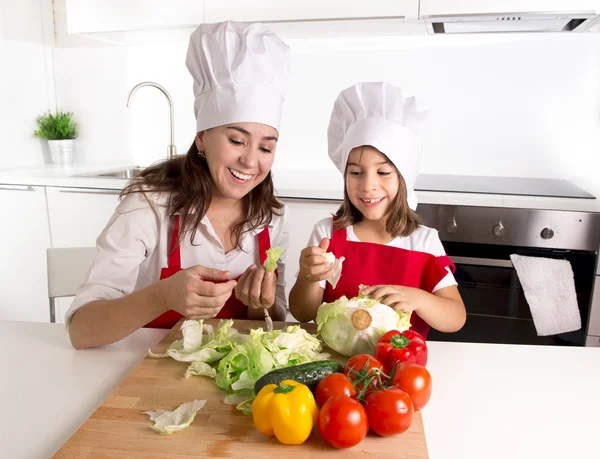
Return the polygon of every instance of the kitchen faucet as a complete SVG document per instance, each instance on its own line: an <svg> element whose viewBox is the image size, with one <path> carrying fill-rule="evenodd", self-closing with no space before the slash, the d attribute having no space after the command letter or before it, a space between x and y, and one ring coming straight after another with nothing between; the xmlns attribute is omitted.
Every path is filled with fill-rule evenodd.
<svg viewBox="0 0 600 459"><path fill-rule="evenodd" d="M164 87L156 83L152 82L141 82L132 88L128 96L127 103L127 107L131 106L130 105L133 94L140 88L144 86L152 86L160 90L164 94L167 99L169 104L170 118L170 143L168 146L167 155L168 159L173 159L177 154L176 147L174 144L174 121L173 106L173 102L171 97Z"/></svg>

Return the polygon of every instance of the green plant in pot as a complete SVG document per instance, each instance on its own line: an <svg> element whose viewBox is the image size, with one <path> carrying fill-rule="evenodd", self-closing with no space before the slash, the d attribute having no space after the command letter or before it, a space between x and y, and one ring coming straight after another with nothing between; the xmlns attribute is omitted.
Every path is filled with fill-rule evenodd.
<svg viewBox="0 0 600 459"><path fill-rule="evenodd" d="M55 113L47 112L41 115L37 119L37 128L34 132L34 136L43 140L47 140L53 163L63 165L73 163L73 141L78 135L78 126L73 117L73 113L58 111Z"/></svg>

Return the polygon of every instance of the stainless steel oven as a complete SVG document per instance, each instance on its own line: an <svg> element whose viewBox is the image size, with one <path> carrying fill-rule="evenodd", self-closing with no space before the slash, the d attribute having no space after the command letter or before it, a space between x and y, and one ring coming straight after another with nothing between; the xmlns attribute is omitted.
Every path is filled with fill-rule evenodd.
<svg viewBox="0 0 600 459"><path fill-rule="evenodd" d="M600 241L600 213L506 208L460 206L431 204L420 204L417 210L427 225L438 230L446 251L457 267L455 276L468 313L465 326L458 333L446 334L431 329L428 339L435 340L495 343L555 345L600 345L600 287L594 291L594 285L600 285L597 258ZM568 260L573 268L577 299L583 328L574 332L551 336L538 336L519 279L510 259L510 254L563 259Z"/></svg>

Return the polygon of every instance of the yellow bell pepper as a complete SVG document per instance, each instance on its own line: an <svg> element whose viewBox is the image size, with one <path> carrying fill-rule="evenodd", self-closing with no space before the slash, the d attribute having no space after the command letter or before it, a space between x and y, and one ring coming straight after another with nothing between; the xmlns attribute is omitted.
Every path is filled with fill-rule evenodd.
<svg viewBox="0 0 600 459"><path fill-rule="evenodd" d="M310 435L313 427L317 421L318 409L313 395L307 386L292 380L284 380L279 385L271 384L264 386L257 395L252 404L252 414L255 425L260 432L268 436L275 436L282 444L302 444Z"/></svg>

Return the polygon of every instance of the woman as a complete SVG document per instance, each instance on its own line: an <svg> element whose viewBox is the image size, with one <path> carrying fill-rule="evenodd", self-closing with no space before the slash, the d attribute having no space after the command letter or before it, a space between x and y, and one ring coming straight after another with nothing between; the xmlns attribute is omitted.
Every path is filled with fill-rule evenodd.
<svg viewBox="0 0 600 459"><path fill-rule="evenodd" d="M122 193L123 199L97 241L98 255L65 318L72 345L79 349L116 342L143 326L170 328L182 318L263 318L264 308L275 320L284 320L286 313L284 263L280 259L276 273L266 273L262 267L268 249L272 246L287 250L286 209L275 197L270 171L276 149L282 106L289 69L289 49L273 32L263 25L227 22L201 25L191 36L185 65L194 79L195 111L198 133L186 155L146 168Z"/></svg>

